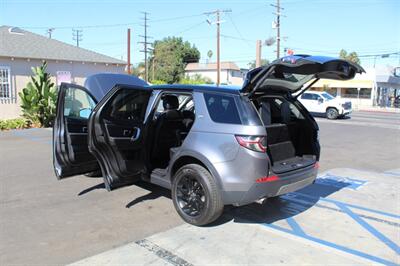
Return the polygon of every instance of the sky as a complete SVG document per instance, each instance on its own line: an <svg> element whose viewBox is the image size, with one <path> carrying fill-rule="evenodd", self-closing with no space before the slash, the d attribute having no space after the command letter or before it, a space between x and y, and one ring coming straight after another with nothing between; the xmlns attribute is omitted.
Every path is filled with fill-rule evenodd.
<svg viewBox="0 0 400 266"><path fill-rule="evenodd" d="M137 42L144 41L138 36L144 34L142 11L149 12L148 18L150 42L170 36L181 37L197 47L201 54L200 62L206 63L208 50L214 51L211 61L216 61L216 25L209 25L206 20L215 21L215 17L203 14L215 10L232 10L221 15L221 61L235 61L241 67L246 67L249 62L255 60L256 40L265 40L276 35L276 30L272 28L276 9L270 4L276 4L276 0L201 0L178 0L172 1L150 0L146 1L124 0L84 0L80 1L68 0L0 0L0 25L16 26L46 36L46 28L55 28L52 34L52 38L71 44L75 44L72 38L72 29L82 29L81 47L120 59L126 60L126 33L128 26L132 31L132 49L131 60L135 65L144 60L143 46ZM282 11L281 24L281 56L285 47L291 49L298 54L337 56L342 48L350 52L354 51L359 54L362 66L385 65L400 66L400 0L281 0ZM262 57L271 61L276 58L276 45L262 47ZM381 54L398 53L385 58Z"/></svg>

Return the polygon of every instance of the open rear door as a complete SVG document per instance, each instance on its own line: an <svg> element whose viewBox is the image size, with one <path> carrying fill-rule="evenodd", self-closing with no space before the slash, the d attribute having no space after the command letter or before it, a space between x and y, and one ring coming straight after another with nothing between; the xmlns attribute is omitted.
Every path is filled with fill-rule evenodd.
<svg viewBox="0 0 400 266"><path fill-rule="evenodd" d="M135 86L117 85L98 103L93 112L89 122L89 144L91 151L97 158L103 170L105 186L109 190L123 185L130 184L139 179L146 171L144 158L146 150L145 145L146 132L144 122L149 100L153 90L146 86Z"/></svg>
<svg viewBox="0 0 400 266"><path fill-rule="evenodd" d="M361 66L348 60L321 56L297 55L293 55L278 59L268 65L253 69L247 73L241 92L250 96L257 95L261 95L265 93L280 92L300 95L299 94L311 87L312 83L319 79L349 80L354 78L357 73L365 72Z"/></svg>
<svg viewBox="0 0 400 266"><path fill-rule="evenodd" d="M62 83L59 89L57 104L56 117L53 129L53 163L56 176L60 179L99 170L100 169L96 159L90 153L88 149L88 123L89 117L96 104L95 98L91 95L89 91L83 87L72 84Z"/></svg>

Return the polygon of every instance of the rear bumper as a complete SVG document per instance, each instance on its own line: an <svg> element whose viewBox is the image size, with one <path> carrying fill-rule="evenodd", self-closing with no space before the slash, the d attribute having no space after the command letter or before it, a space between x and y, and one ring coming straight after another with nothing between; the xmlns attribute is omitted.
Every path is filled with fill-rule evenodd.
<svg viewBox="0 0 400 266"><path fill-rule="evenodd" d="M305 187L313 183L317 176L318 170L312 166L305 169L300 169L291 173L279 176L279 180L270 182L262 183L255 183L252 187L244 196L238 205L243 205L251 203L259 199L277 196L296 191Z"/></svg>
<svg viewBox="0 0 400 266"><path fill-rule="evenodd" d="M265 198L277 196L296 191L305 187L313 183L317 177L318 169L313 165L306 168L296 170L292 172L286 173L278 176L279 180L269 182L259 183L254 182L248 191L224 191L224 198L231 204L238 206L249 204L260 199Z"/></svg>

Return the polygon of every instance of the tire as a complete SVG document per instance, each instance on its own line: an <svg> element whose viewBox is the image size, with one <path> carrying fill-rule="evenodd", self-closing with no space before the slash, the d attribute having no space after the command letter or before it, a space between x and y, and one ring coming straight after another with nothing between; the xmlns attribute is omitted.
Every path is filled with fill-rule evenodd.
<svg viewBox="0 0 400 266"><path fill-rule="evenodd" d="M183 220L188 223L193 225L200 226L209 224L221 216L224 206L221 198L220 191L214 178L205 168L197 164L188 164L180 168L173 177L172 186L172 199L176 210Z"/></svg>
<svg viewBox="0 0 400 266"><path fill-rule="evenodd" d="M339 115L338 110L335 108L330 107L330 109L329 107L326 111L326 117L331 120L337 119Z"/></svg>

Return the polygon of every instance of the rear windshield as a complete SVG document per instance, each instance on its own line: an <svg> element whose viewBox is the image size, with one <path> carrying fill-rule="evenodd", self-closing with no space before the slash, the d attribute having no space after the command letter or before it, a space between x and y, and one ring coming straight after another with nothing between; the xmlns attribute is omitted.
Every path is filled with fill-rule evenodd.
<svg viewBox="0 0 400 266"><path fill-rule="evenodd" d="M204 95L207 108L211 118L215 122L220 123L248 125L262 125L257 113L253 105L246 97L242 97L235 95L228 95L209 93L205 93Z"/></svg>

